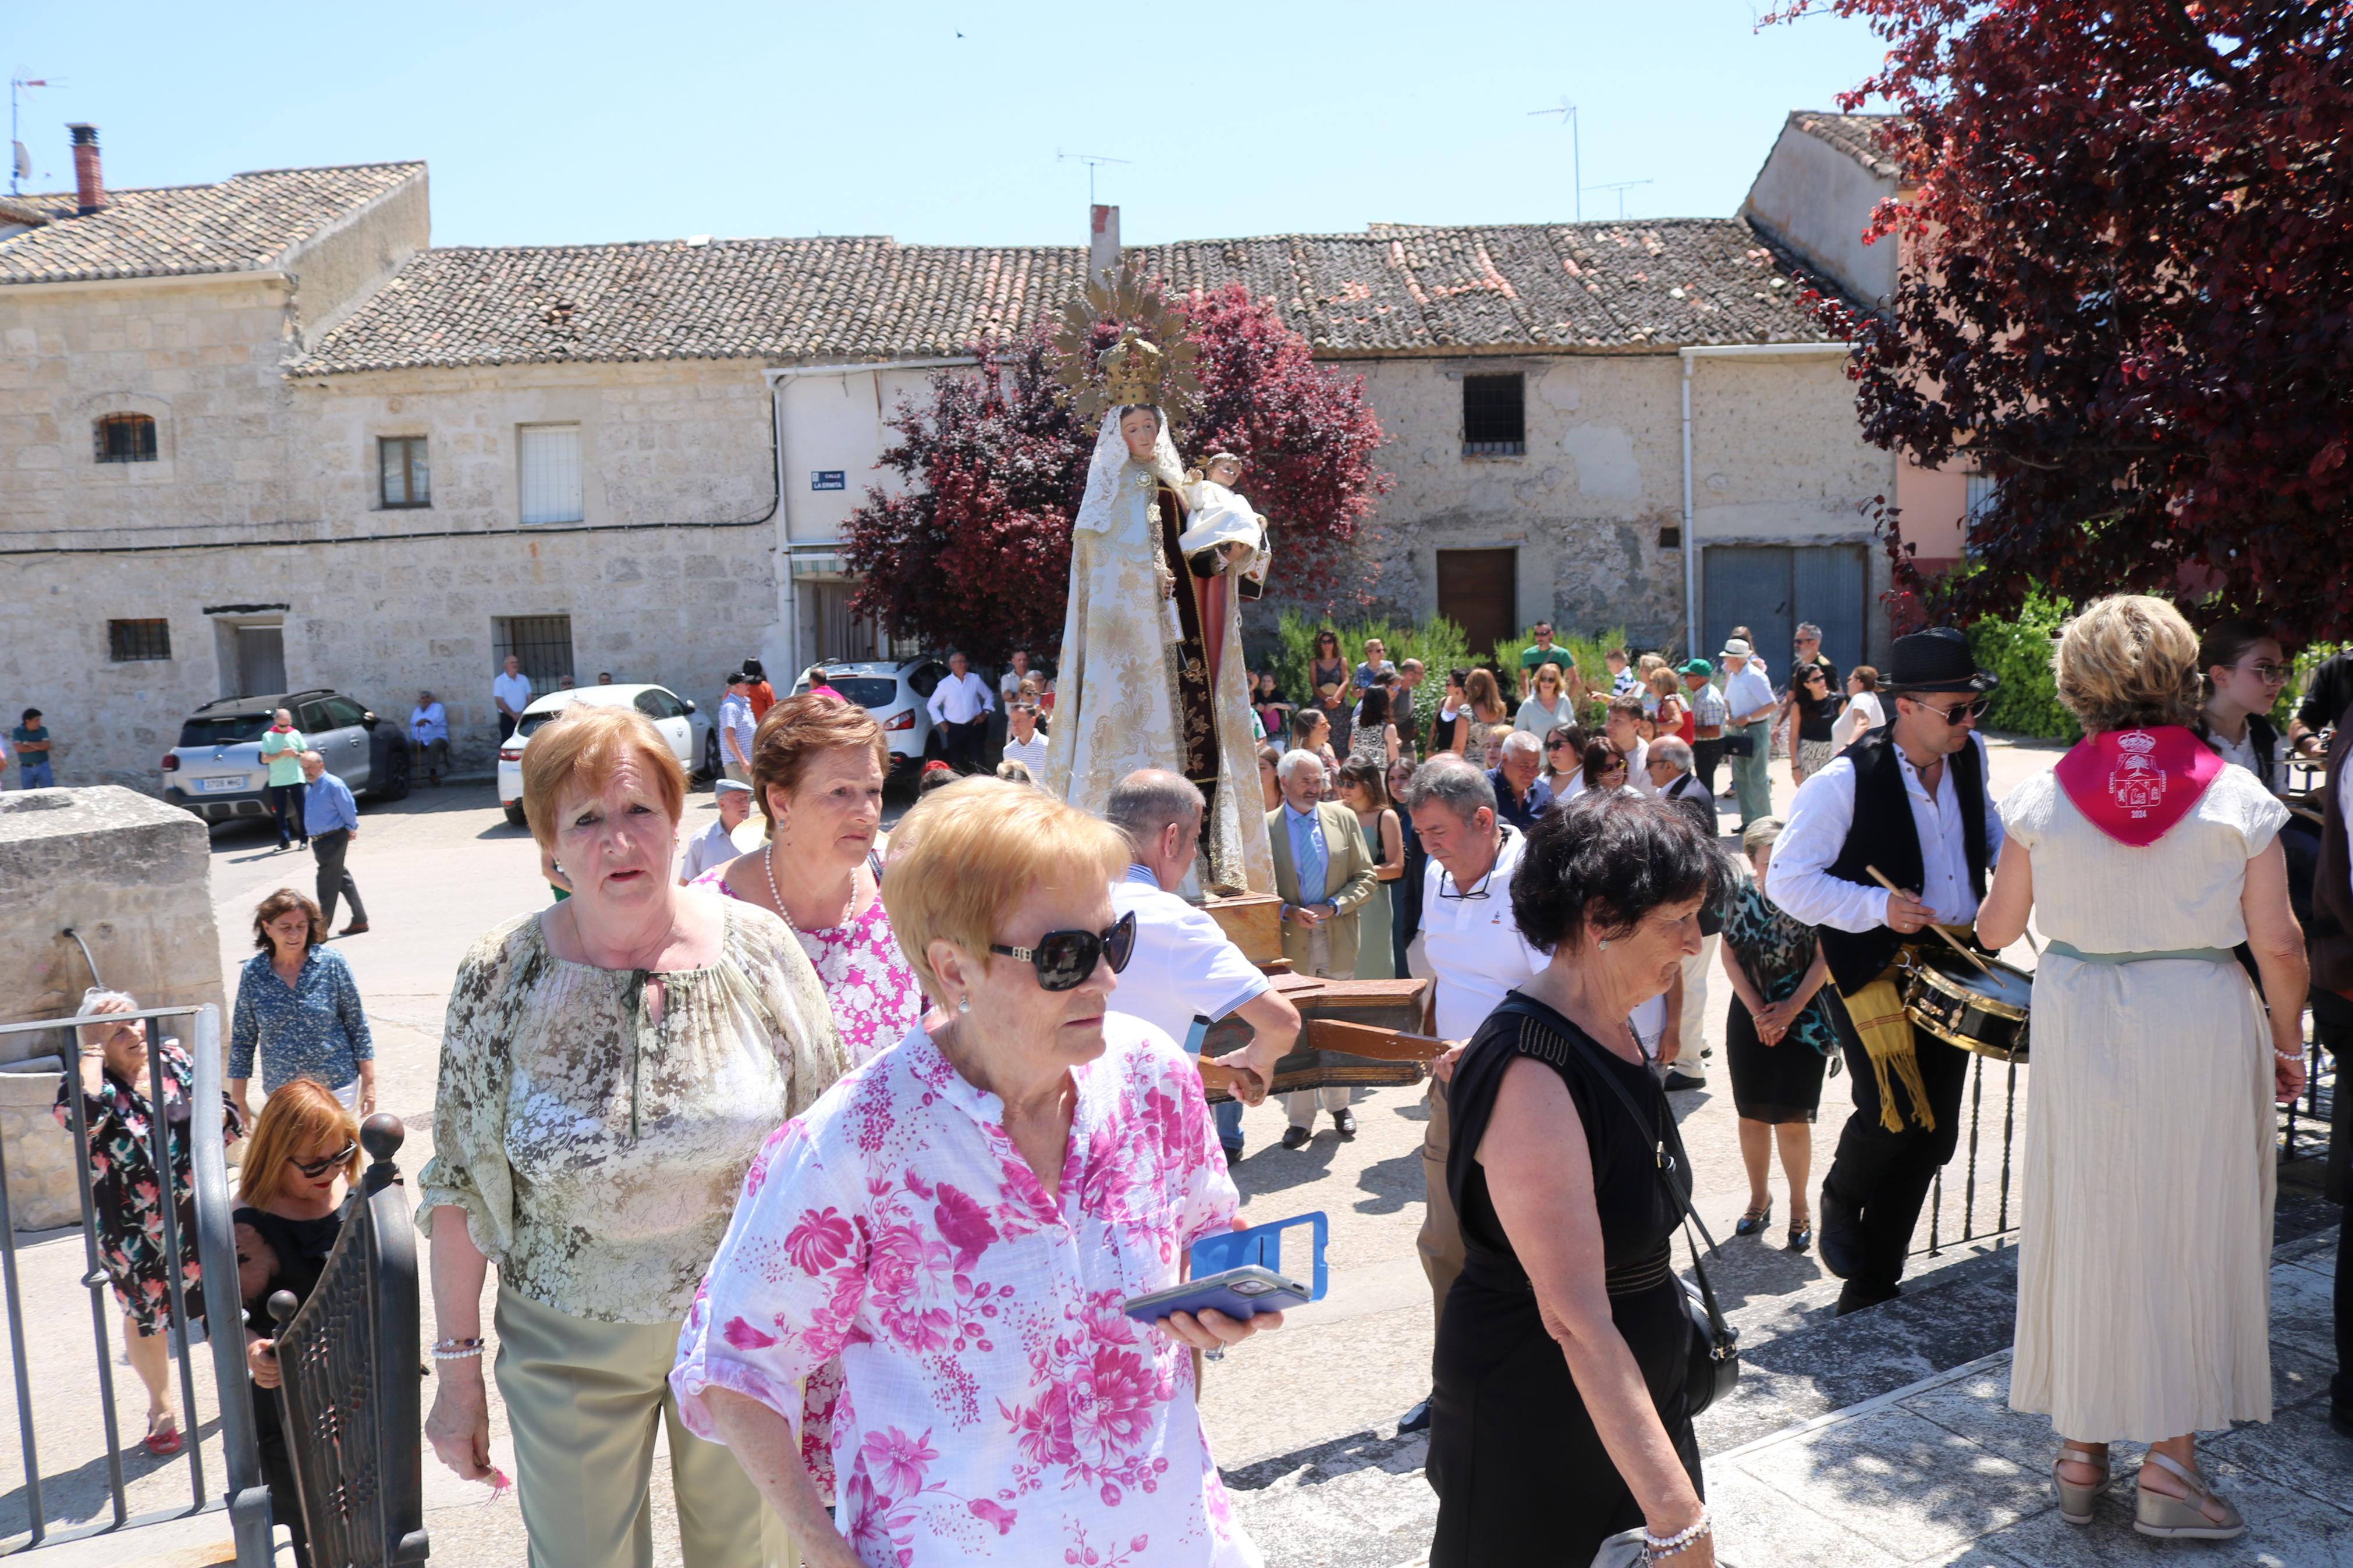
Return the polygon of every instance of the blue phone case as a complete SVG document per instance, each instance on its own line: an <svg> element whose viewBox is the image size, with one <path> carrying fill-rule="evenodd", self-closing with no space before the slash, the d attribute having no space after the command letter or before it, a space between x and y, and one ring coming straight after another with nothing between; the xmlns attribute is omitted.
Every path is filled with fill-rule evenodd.
<svg viewBox="0 0 2353 1568"><path fill-rule="evenodd" d="M1235 1288L1242 1279L1254 1278L1265 1282L1264 1272L1252 1267L1222 1272L1190 1282L1179 1291L1162 1300L1148 1296L1130 1299L1124 1310L1139 1321L1152 1322L1179 1311L1198 1316L1204 1310L1214 1310L1237 1320L1248 1320L1260 1312L1287 1310L1304 1304L1310 1298L1283 1287L1246 1294Z"/></svg>
<svg viewBox="0 0 2353 1568"><path fill-rule="evenodd" d="M1329 1224L1325 1214L1318 1211L1240 1231L1200 1238L1189 1250L1189 1278L1199 1284L1198 1306L1192 1294L1173 1302L1163 1302L1152 1311L1154 1320L1173 1310L1213 1310L1243 1319L1257 1310L1282 1310L1301 1303L1285 1292L1279 1300L1238 1296L1211 1277L1254 1265L1283 1276L1282 1233L1304 1226L1312 1229L1312 1285L1308 1300L1322 1300L1329 1285L1325 1254Z"/></svg>

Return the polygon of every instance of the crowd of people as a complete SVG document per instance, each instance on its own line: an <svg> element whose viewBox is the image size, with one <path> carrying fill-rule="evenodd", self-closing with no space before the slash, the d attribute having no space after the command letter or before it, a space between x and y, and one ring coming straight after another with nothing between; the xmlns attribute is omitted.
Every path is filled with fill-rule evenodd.
<svg viewBox="0 0 2353 1568"><path fill-rule="evenodd" d="M1744 636L1713 667L1611 658L1602 688L1540 626L1509 701L1494 670L1463 670L1415 712L1421 669L1317 641L1314 702L1292 711L1265 677L1250 679L1286 968L1304 976L1430 980L1421 1258L1437 1333L1430 1396L1399 1426L1429 1429L1434 1564L1590 1563L1615 1541L1650 1562L1705 1568L1716 1552L1693 1419L1719 1386L1725 1347L1672 1263L1694 1184L1667 1092L1705 1081L1695 1047L1715 964L1731 987L1722 1043L1749 1196L1735 1234L1779 1236L1841 1279L1841 1315L1898 1299L1920 1209L1958 1139L1967 1052L1907 1016L1906 967L1953 943L1985 960L2038 931L2011 1406L2050 1418L2062 1517L2086 1524L2107 1495L2112 1442L2147 1444L2129 1507L2156 1538L2231 1539L2246 1524L2198 1463L2195 1434L2269 1418L2274 1105L2303 1089L2306 991L2324 1047L2353 1038L2353 658L2323 669L2340 712L2278 730L2268 718L2289 667L2263 628L2226 622L2200 639L2168 604L2122 596L2086 605L2055 647L2056 689L2086 733L2064 761L1997 798L1979 721L1996 682L1947 628L1896 638L1888 669L1832 670L1806 626L1778 694ZM670 744L634 709L576 705L539 731L522 760L528 820L569 897L484 934L454 981L418 1211L438 1323L429 1445L462 1478L491 1474L487 1372L499 1382L533 1561L640 1568L654 1553L647 1481L663 1428L687 1564L1018 1562L1251 1563L1197 1405L1205 1367L1282 1314L1130 1316L1123 1303L1179 1281L1195 1242L1238 1227L1241 1120L1303 1027L1299 1011L1185 889L1200 849L1203 791L1174 773L1133 773L1095 817L1027 784L1050 693L1025 661L995 687L957 665L932 700L958 758L886 833L887 737L829 688L766 701L730 751L715 827L681 843L688 781ZM314 1285L358 1167L357 1125L374 1107L374 1045L351 972L332 948L323 856L320 899L280 889L261 901L236 1003L224 1131L248 1140L237 1222L254 1386L276 1385L268 1291ZM144 1032L90 1025L76 1080L110 1242L102 1253L150 1397L149 1447L174 1449L161 1205L187 1177L152 1167ZM1284 1149L1356 1131L1345 1089L1285 1095ZM1208 1104L1195 1060L1222 1021L1249 1025L1232 1101ZM1816 1201L1810 1131L1832 1076L1853 1098ZM2295 758L2327 763L2316 823L2282 803ZM1752 785L1779 742L1799 787L1781 817ZM272 1402L257 1393L272 1492L290 1482ZM1715 764L1732 762L1737 850L1720 839ZM998 777L970 737L999 704L1008 722ZM312 839L351 830L328 803L299 813ZM190 1093L185 1054L162 1042L167 1097ZM2339 1365L2336 1420L2353 1436L2353 1373Z"/></svg>

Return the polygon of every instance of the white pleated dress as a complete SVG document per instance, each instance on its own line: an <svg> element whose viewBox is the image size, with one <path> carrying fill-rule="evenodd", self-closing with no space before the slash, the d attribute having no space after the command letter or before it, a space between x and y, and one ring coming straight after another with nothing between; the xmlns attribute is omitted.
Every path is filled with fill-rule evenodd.
<svg viewBox="0 0 2353 1568"><path fill-rule="evenodd" d="M2011 1408L2051 1415L2056 1434L2080 1441L2150 1441L2271 1416L2268 1289L2274 1185L2273 1054L2258 994L2240 964L2179 959L2108 965L2043 953L2033 980ZM2240 906L2247 861L2269 847L2286 812L2244 768L2226 766L2187 816L2151 846L2132 848L2105 836L2079 812L2051 773L2035 776L2000 804L2008 840L2031 852L2037 923L2043 935L2092 953L2234 947L2247 937Z"/></svg>

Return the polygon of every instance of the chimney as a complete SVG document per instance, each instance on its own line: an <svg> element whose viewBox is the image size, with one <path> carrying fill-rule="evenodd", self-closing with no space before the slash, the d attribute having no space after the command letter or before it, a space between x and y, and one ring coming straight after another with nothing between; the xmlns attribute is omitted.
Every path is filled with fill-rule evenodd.
<svg viewBox="0 0 2353 1568"><path fill-rule="evenodd" d="M1101 279L1108 271L1115 270L1119 263L1121 249L1119 218L1120 210L1117 205L1095 205L1091 207L1091 223L1087 274L1090 280Z"/></svg>
<svg viewBox="0 0 2353 1568"><path fill-rule="evenodd" d="M85 123L69 124L75 166L79 216L90 216L108 205L102 181L97 127Z"/></svg>

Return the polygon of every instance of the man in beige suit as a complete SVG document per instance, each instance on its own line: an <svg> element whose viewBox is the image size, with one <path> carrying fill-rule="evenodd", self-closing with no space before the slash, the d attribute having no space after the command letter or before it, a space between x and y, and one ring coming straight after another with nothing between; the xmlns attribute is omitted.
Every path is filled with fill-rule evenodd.
<svg viewBox="0 0 2353 1568"><path fill-rule="evenodd" d="M1294 749L1281 759L1277 775L1284 804L1266 815L1282 921L1284 955L1297 973L1324 977L1354 977L1358 944L1358 910L1376 888L1376 870L1355 813L1343 805L1321 801L1325 780L1322 760L1313 752ZM1282 1141L1284 1148L1302 1148L1309 1140L1316 1106L1331 1111L1340 1138L1351 1141L1356 1131L1345 1087L1289 1093L1282 1098L1290 1124Z"/></svg>

